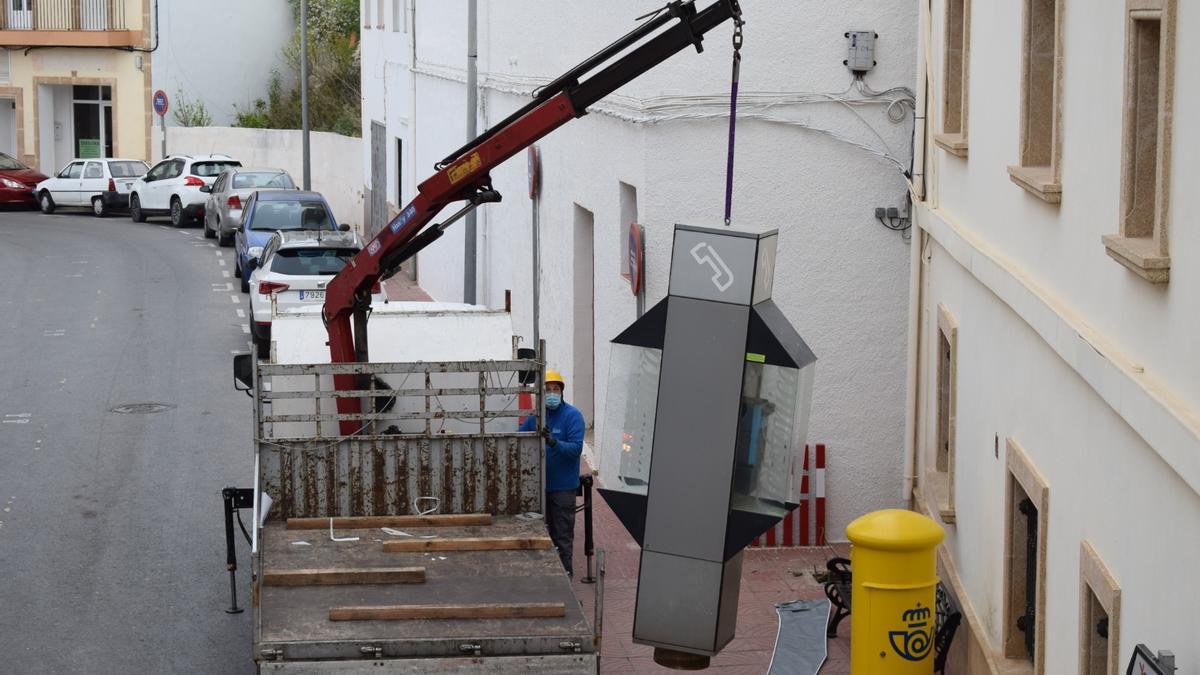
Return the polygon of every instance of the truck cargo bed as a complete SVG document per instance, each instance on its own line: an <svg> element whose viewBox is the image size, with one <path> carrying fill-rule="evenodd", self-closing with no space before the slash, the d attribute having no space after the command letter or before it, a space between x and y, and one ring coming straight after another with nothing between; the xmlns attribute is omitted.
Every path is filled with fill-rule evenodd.
<svg viewBox="0 0 1200 675"><path fill-rule="evenodd" d="M526 521L511 517L498 517L491 526L404 528L413 537L393 536L377 528L334 530L337 537L359 537L359 541L331 541L328 530L287 530L283 522L270 522L261 530L263 573L304 569L423 567L426 571L425 583L321 586L261 586L259 604L261 631L256 651L282 646L291 658L332 658L345 651L358 654L362 646L381 647L383 656L451 656L464 654L463 644L487 643L480 651L490 654L560 654L574 650L561 644L577 645L582 652L593 652L593 629L582 610L554 550L455 551L384 553L383 541L415 540L428 535L439 539L545 537L545 529L540 520ZM487 619L419 619L376 621L330 621L330 608L348 606L483 604L500 604L563 603L564 617ZM318 653L296 654L298 648Z"/></svg>

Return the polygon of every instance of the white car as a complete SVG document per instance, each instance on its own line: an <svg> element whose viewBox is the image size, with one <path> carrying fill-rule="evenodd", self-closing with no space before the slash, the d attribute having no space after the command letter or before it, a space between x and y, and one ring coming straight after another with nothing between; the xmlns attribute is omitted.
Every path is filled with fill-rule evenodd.
<svg viewBox="0 0 1200 675"><path fill-rule="evenodd" d="M207 196L200 188L213 183L218 175L227 168L241 166L240 162L225 155L211 155L199 156L175 155L162 160L133 184L129 198L130 217L136 222L144 222L149 215L169 215L174 227L181 227L197 221L204 216L204 206Z"/></svg>
<svg viewBox="0 0 1200 675"><path fill-rule="evenodd" d="M54 176L38 183L34 190L42 213L51 214L58 207L89 207L95 216L104 217L116 208L126 208L133 183L148 172L147 164L138 159L98 158L94 159L75 159Z"/></svg>
<svg viewBox="0 0 1200 675"><path fill-rule="evenodd" d="M276 311L304 309L319 311L325 300L325 290L328 283L362 247L362 242L354 232L340 231L295 230L276 232L263 249L261 256L250 263L254 271L250 274L250 327L253 340L261 352L269 348L272 319ZM372 291L372 303L381 303L387 300L379 284Z"/></svg>

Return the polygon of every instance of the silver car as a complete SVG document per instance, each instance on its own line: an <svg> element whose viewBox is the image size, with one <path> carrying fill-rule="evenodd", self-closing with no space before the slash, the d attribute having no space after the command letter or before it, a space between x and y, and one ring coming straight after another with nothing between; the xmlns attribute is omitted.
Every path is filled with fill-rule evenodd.
<svg viewBox="0 0 1200 675"><path fill-rule="evenodd" d="M202 187L200 191L208 193L205 206L204 233L207 238L218 238L220 246L232 245L233 236L241 221L243 202L256 191L275 189L298 189L290 175L283 169L232 167L222 172L211 186Z"/></svg>

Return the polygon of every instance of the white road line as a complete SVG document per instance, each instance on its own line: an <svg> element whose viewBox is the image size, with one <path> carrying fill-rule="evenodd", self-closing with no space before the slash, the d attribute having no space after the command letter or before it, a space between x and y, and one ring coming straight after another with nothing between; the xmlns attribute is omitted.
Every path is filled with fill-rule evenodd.
<svg viewBox="0 0 1200 675"><path fill-rule="evenodd" d="M232 284L227 282L221 284L215 283L211 284L212 290L215 292L227 292L233 290Z"/></svg>
<svg viewBox="0 0 1200 675"><path fill-rule="evenodd" d="M224 266L226 265L226 261L224 259L221 259L217 261L220 266Z"/></svg>
<svg viewBox="0 0 1200 675"><path fill-rule="evenodd" d="M213 252L218 256L223 256L224 254L224 252L219 250Z"/></svg>
<svg viewBox="0 0 1200 675"><path fill-rule="evenodd" d="M189 234L189 233L184 230L176 230L178 234L185 235L185 236Z"/></svg>
<svg viewBox="0 0 1200 675"><path fill-rule="evenodd" d="M240 304L241 300L239 296L237 295L232 295L231 297L231 301L235 304Z"/></svg>
<svg viewBox="0 0 1200 675"><path fill-rule="evenodd" d="M157 226L161 229L169 231L173 231L173 228L171 228L161 225Z"/></svg>
<svg viewBox="0 0 1200 675"><path fill-rule="evenodd" d="M51 329L43 332L44 337L45 336L60 337L65 335L66 332L65 329Z"/></svg>
<svg viewBox="0 0 1200 675"><path fill-rule="evenodd" d="M230 278L230 272L226 270L222 270L222 276L225 278Z"/></svg>
<svg viewBox="0 0 1200 675"><path fill-rule="evenodd" d="M245 310L241 308L237 308L236 311L239 318L245 318L246 316Z"/></svg>
<svg viewBox="0 0 1200 675"><path fill-rule="evenodd" d="M217 245L210 242L210 243L207 244L208 246L213 248L217 248Z"/></svg>
<svg viewBox="0 0 1200 675"><path fill-rule="evenodd" d="M246 335L250 333L250 329L248 325L242 325L241 327L243 331Z"/></svg>

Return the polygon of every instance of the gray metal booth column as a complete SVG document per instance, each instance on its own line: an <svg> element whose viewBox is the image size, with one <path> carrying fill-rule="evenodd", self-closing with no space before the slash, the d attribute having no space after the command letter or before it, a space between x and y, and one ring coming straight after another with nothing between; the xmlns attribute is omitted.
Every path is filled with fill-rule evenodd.
<svg viewBox="0 0 1200 675"><path fill-rule="evenodd" d="M613 430L601 442L614 444L621 463L616 476L605 475L601 493L642 548L633 641L656 647L656 659L665 665L701 666L734 638L743 548L798 505L797 448L803 447L810 406L814 355L771 300L778 232L757 234L677 225L674 235L668 296L613 340L608 402Z"/></svg>

